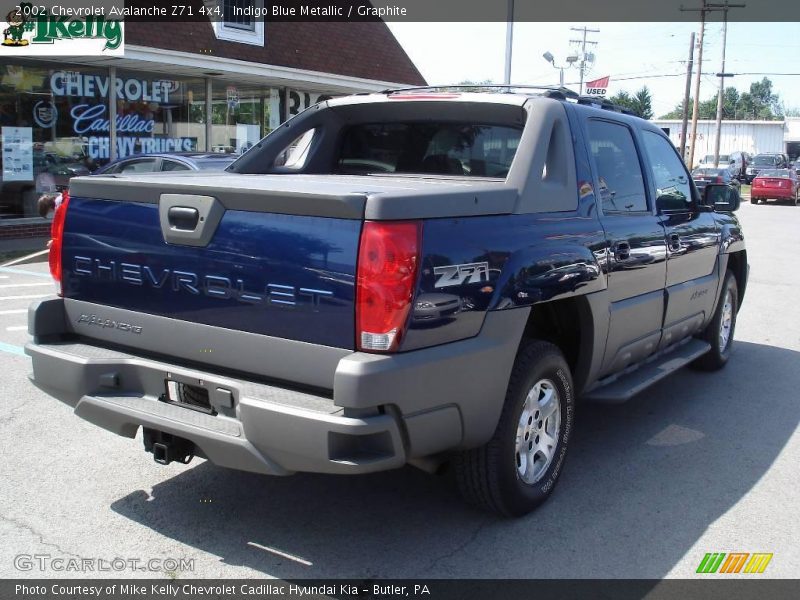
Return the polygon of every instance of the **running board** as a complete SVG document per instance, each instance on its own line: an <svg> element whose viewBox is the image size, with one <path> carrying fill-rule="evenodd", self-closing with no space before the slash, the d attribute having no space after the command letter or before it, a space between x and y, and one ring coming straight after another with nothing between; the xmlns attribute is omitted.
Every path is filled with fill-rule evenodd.
<svg viewBox="0 0 800 600"><path fill-rule="evenodd" d="M592 389L583 395L583 399L601 403L623 403L660 380L691 362L709 351L711 347L709 343L696 339L690 338L688 342L681 343L673 349L655 356L633 368L599 382L599 386Z"/></svg>

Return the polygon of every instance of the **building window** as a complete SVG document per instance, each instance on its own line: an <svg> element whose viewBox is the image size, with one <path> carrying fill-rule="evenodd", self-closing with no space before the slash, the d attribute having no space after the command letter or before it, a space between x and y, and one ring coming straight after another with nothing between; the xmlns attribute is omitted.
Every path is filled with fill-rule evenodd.
<svg viewBox="0 0 800 600"><path fill-rule="evenodd" d="M246 9L253 9L255 4L253 0L223 0L223 23L225 27L251 31L255 31L255 23L252 17L247 14Z"/></svg>
<svg viewBox="0 0 800 600"><path fill-rule="evenodd" d="M263 0L218 0L222 10L222 18L212 22L215 35L219 40L262 46L264 45L264 21L253 16L253 11L263 9Z"/></svg>

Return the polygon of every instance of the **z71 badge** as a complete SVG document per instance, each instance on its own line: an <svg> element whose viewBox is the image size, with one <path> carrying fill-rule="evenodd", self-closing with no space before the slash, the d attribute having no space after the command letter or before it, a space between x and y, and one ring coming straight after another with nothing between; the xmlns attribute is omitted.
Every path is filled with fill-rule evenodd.
<svg viewBox="0 0 800 600"><path fill-rule="evenodd" d="M440 277L435 282L435 288L441 288L460 285L467 283L477 283L488 281L489 277L488 272L488 262L479 262L477 263L472 263L434 267L433 272Z"/></svg>

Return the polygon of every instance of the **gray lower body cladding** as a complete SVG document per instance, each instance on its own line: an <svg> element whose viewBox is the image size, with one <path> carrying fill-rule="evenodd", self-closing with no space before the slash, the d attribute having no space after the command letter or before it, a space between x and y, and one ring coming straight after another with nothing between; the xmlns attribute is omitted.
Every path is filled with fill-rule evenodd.
<svg viewBox="0 0 800 600"><path fill-rule="evenodd" d="M296 382L303 385L329 381L333 395L319 395L257 382L270 373L259 372L252 380L220 374L224 369L190 366L186 360L158 360L145 350L113 350L106 339L76 337L61 298L36 302L29 310L29 330L35 340L25 347L33 362L32 382L45 392L75 408L76 415L120 435L134 438L139 426L164 432L192 441L201 454L220 466L281 476L295 472L362 473L397 468L414 459L481 444L491 436L501 411L508 379L529 309L518 309L489 313L481 333L474 338L437 347L394 355L376 355L345 351L329 366L329 351L309 347L309 359L301 363L309 373ZM208 414L159 400L169 380L206 389L215 414ZM259 355L265 364L288 347L287 341L263 336ZM102 307L111 319L123 318L114 308ZM171 328L179 346L183 325ZM110 328L98 328L101 335L111 336ZM328 356L318 364L314 357ZM281 359L272 363L283 369Z"/></svg>

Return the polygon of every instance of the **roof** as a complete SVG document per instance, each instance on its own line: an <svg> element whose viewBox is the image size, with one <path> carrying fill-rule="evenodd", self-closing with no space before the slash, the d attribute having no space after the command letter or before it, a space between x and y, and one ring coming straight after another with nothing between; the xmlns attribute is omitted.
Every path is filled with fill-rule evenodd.
<svg viewBox="0 0 800 600"><path fill-rule="evenodd" d="M413 85L425 85L425 80L384 22L265 22L265 46L245 44L217 39L210 21L176 22L171 28L153 27L152 23L133 21L125 23L126 44L137 45L218 57L382 81L388 81Z"/></svg>
<svg viewBox="0 0 800 600"><path fill-rule="evenodd" d="M345 105L374 103L392 101L402 102L407 101L438 101L479 102L520 106L530 99L531 95L512 93L478 92L443 92L402 90L377 93L361 94L337 97L328 101L329 106L333 107Z"/></svg>
<svg viewBox="0 0 800 600"><path fill-rule="evenodd" d="M117 159L117 161L126 160L134 158L152 157L161 158L182 158L199 160L210 159L223 159L234 160L240 154L211 152L167 152L165 153L139 153L133 154Z"/></svg>
<svg viewBox="0 0 800 600"><path fill-rule="evenodd" d="M499 104L515 106L522 106L532 100L544 100L574 103L584 110L597 111L609 111L643 122L645 126L655 131L661 131L652 123L642 119L629 110L604 99L587 96L580 96L567 88L548 86L526 85L492 85L483 86L467 85L424 86L387 90L377 93L363 93L331 99L326 103L332 107L360 104L369 104L385 102L423 101L432 102L474 102L486 104Z"/></svg>
<svg viewBox="0 0 800 600"><path fill-rule="evenodd" d="M732 124L761 125L784 126L784 120L741 120L723 119L722 124ZM682 119L652 119L651 123L657 123L682 124ZM699 119L697 124L711 124L716 125L716 120L712 119ZM691 123L691 117L688 122Z"/></svg>

